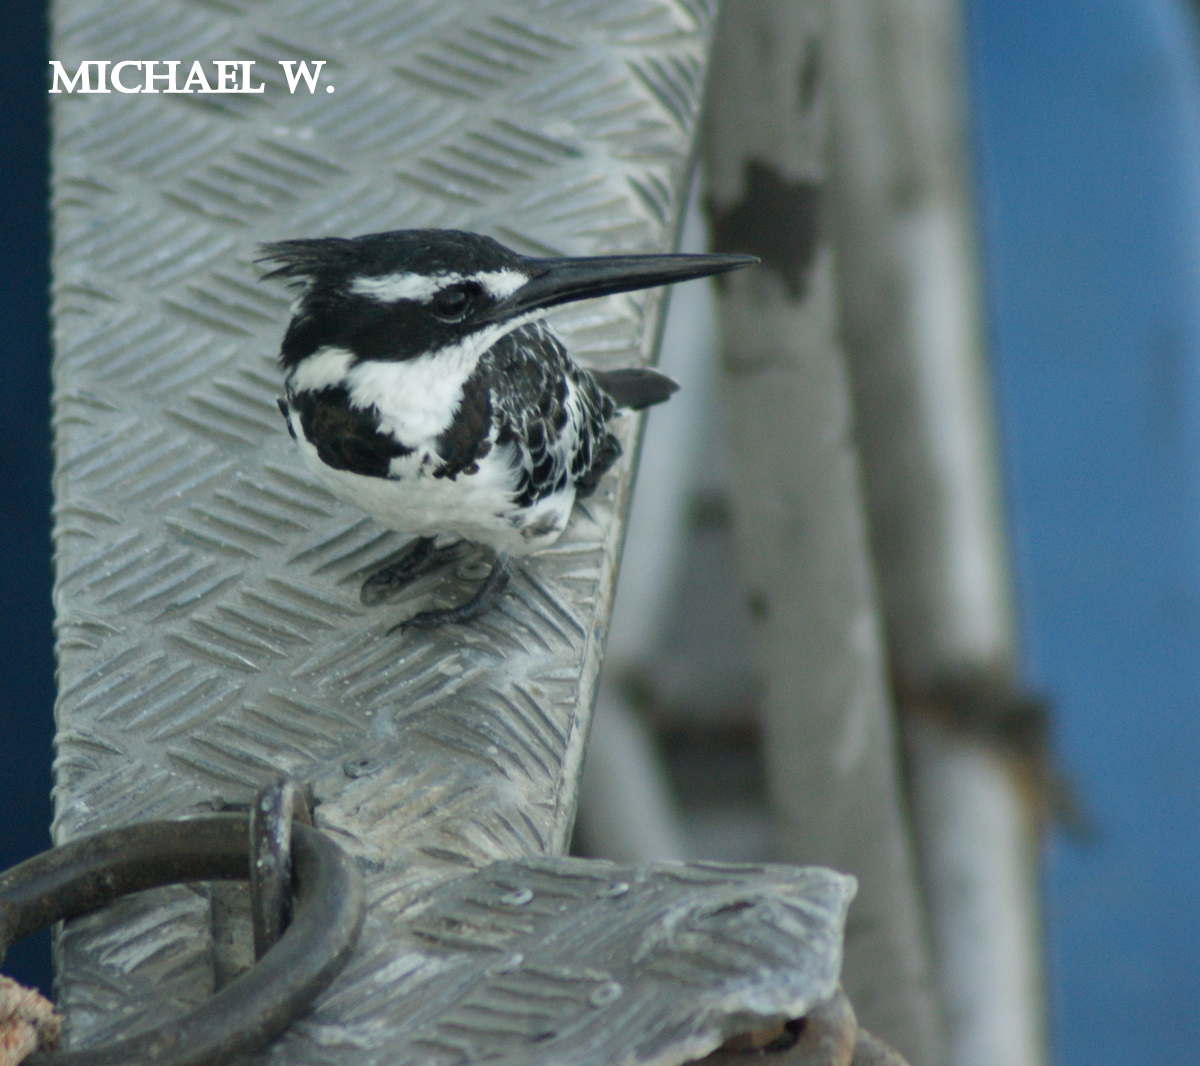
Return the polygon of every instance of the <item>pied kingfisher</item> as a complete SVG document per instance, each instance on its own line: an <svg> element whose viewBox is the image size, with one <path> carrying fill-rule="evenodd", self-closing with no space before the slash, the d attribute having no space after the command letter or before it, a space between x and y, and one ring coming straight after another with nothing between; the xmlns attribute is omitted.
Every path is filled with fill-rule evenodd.
<svg viewBox="0 0 1200 1066"><path fill-rule="evenodd" d="M666 400L678 386L652 368L589 371L575 364L543 316L548 308L562 303L718 274L758 262L754 257L735 255L630 255L578 258L523 257L485 235L427 228L340 238L288 240L265 245L261 261L274 266L265 277L289 279L299 290L279 356L284 375L283 416L306 464L335 496L365 511L387 527L417 536L405 554L366 580L362 601L375 604L421 572L456 555L453 548L438 547L437 536L448 533L493 549L494 566L471 600L455 607L427 610L400 625L423 628L474 618L499 600L509 580L511 556L532 552L557 541L568 521L575 498L590 494L622 450L605 425L618 408L639 409Z"/></svg>

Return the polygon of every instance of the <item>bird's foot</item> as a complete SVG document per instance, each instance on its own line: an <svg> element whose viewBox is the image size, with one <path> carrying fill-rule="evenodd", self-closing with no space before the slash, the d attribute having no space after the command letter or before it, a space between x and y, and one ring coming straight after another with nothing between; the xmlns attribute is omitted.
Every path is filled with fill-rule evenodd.
<svg viewBox="0 0 1200 1066"><path fill-rule="evenodd" d="M424 611L393 627L389 633L407 629L432 629L446 624L467 622L483 614L498 602L509 584L511 576L510 560L508 553L499 553L490 572L471 599L457 606Z"/></svg>
<svg viewBox="0 0 1200 1066"><path fill-rule="evenodd" d="M460 542L437 548L434 537L418 537L403 554L386 564L366 578L361 588L360 599L364 605L373 606L386 601L418 577L430 572L460 558L462 554L462 546Z"/></svg>

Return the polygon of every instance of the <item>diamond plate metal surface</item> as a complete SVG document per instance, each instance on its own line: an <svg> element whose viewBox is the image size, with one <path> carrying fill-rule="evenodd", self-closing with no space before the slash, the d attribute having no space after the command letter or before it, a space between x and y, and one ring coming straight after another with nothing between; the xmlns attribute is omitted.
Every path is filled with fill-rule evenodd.
<svg viewBox="0 0 1200 1066"><path fill-rule="evenodd" d="M52 55L72 70L84 59L254 60L262 95L54 95L56 539L59 682L56 838L243 801L280 772L313 784L318 819L366 868L371 914L360 955L317 1023L273 1054L298 1062L395 1060L405 980L425 964L402 933L407 909L436 886L498 860L564 850L573 818L577 775L608 616L629 482L627 464L587 502L558 546L524 562L500 608L467 627L389 636L386 629L433 597L461 596L464 573L422 579L403 602L368 610L357 600L360 579L403 541L331 499L304 472L274 408L280 380L273 359L288 312L284 292L259 283L252 263L258 241L424 225L480 229L525 252L567 254L660 250L672 246L688 170L716 0L482 0L478 2L254 0L56 0ZM209 939L215 902L205 890L169 888L75 923L59 941L60 992L75 1038L106 1039L206 997L222 968ZM641 293L566 308L555 320L574 354L594 366L624 365L650 357L661 295ZM276 62L283 59L327 60L319 91L289 93ZM632 453L637 422L622 429Z"/></svg>
<svg viewBox="0 0 1200 1066"><path fill-rule="evenodd" d="M272 360L287 317L285 294L256 280L255 243L268 238L433 224L484 229L523 249L579 253L669 246L691 138L709 12L704 5L624 3L367 4L332 13L327 3L109 4L65 1L57 6L56 55L70 66L89 56L255 57L264 76L273 57L328 57L335 94L289 94L277 79L262 96L62 96L55 99L57 580L61 700L57 790L59 835L188 809L217 797L238 800L279 771L305 777L368 753L382 765L392 747L408 762L401 774L353 775L375 799L374 826L392 812L404 822L441 752L492 799L471 804L480 814L506 809L513 794L537 793L536 813L496 823L478 841L443 841L460 866L519 850L560 849L570 826L571 800L552 785L576 756L609 595L625 480L612 478L558 546L527 564L499 614L471 627L389 638L384 633L412 604L367 611L356 600L360 576L403 542L322 492L301 469L274 406L280 378ZM597 366L644 359L653 304L631 297L578 306L557 320L575 352ZM432 582L414 591L413 602L436 592Z"/></svg>
<svg viewBox="0 0 1200 1066"><path fill-rule="evenodd" d="M669 1066L702 1057L732 1034L754 1029L765 1019L800 1017L837 991L844 918L854 881L823 869L682 864L633 869L603 862L557 858L499 862L437 888L406 914L405 919L359 950L346 975L310 1015L299 1021L266 1057L273 1062L331 1063L348 1061L394 1066L437 1066L484 1061L502 1066L612 1066Z"/></svg>

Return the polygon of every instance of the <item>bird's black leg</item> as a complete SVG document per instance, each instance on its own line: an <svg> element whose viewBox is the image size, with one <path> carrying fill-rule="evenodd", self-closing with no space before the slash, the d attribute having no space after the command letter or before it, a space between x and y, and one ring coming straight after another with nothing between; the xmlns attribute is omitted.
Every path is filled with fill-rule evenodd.
<svg viewBox="0 0 1200 1066"><path fill-rule="evenodd" d="M439 548L435 547L435 538L422 536L416 539L403 554L371 574L363 583L360 594L361 603L371 606L382 603L419 576L455 560L461 556L461 544L456 543Z"/></svg>
<svg viewBox="0 0 1200 1066"><path fill-rule="evenodd" d="M497 603L509 584L511 574L510 557L508 553L499 553L490 572L472 598L465 603L454 607L427 610L394 627L390 632L409 628L430 629L449 623L462 623L478 617Z"/></svg>

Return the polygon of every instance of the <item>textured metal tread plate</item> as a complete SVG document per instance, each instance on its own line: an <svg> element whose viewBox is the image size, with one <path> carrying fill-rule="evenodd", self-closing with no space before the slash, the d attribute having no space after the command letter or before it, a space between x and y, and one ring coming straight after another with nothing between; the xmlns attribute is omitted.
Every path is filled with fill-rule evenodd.
<svg viewBox="0 0 1200 1066"><path fill-rule="evenodd" d="M576 779L612 592L628 473L607 478L558 545L523 564L499 610L465 628L388 637L390 625L430 602L463 595L461 574L422 579L403 602L372 610L358 604L358 582L403 541L333 500L302 470L274 406L280 380L273 359L288 312L285 292L259 282L252 263L258 241L416 226L482 229L523 251L573 254L659 250L672 245L690 161L715 0L480 0L474 3L205 0L55 0L52 55L70 69L87 59L254 60L263 95L53 95L57 627L60 687L55 794L57 837L244 800L279 772L313 783L321 822L368 867L374 923L400 912L422 890L497 859L563 850L573 821ZM77 924L61 941L61 995L76 1035L98 1035L208 994L220 965L200 939L213 902L205 892L175 887ZM566 308L555 320L576 356L599 367L642 361L649 355L660 296L638 293ZM326 59L320 91L287 93L278 59ZM625 422L624 439L633 451L636 423ZM370 995L388 995L375 974Z"/></svg>
<svg viewBox="0 0 1200 1066"><path fill-rule="evenodd" d="M843 926L854 880L823 869L695 864L635 868L557 857L495 863L474 874L446 883L381 929L378 909L363 933L369 944L357 954L344 981L269 1054L270 1061L337 1062L352 1045L354 1062L416 1066L483 1061L524 1066L570 1062L583 1066L672 1064L702 1057L730 1036L782 1019L800 1017L835 993L840 969Z"/></svg>

